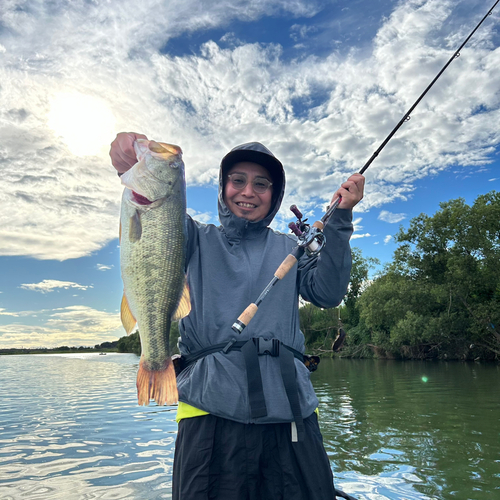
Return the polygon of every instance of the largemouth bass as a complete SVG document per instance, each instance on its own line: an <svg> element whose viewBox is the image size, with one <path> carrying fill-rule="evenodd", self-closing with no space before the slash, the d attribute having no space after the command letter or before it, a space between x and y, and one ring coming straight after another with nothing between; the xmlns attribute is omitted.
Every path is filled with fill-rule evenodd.
<svg viewBox="0 0 500 500"><path fill-rule="evenodd" d="M124 285L124 296L122 301L121 316L125 330L130 333L137 322L141 344L141 357L137 377L138 405L148 405L153 398L158 405L173 404L178 400L176 377L169 350L169 337L171 321L186 316L190 310L190 299L185 280L185 247L186 231L185 226L186 200L184 170L181 149L177 146L139 139L135 144L138 161L131 169L121 176L122 183L125 187L122 199L120 225L121 272Z"/></svg>

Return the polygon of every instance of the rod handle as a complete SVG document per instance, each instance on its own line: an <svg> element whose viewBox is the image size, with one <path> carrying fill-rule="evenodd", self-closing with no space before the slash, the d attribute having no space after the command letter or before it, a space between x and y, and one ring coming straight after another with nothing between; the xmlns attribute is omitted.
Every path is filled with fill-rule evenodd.
<svg viewBox="0 0 500 500"><path fill-rule="evenodd" d="M238 321L246 326L249 323L256 313L258 309L258 307L255 303L251 303L241 314L238 318Z"/></svg>
<svg viewBox="0 0 500 500"><path fill-rule="evenodd" d="M290 254L289 254L280 265L278 269L277 269L275 273L275 277L281 280L290 270L296 263L297 259L294 255Z"/></svg>

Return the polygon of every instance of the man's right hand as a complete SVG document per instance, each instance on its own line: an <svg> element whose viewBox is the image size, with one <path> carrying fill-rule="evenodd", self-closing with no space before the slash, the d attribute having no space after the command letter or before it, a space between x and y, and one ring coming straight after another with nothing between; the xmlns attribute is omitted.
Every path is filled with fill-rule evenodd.
<svg viewBox="0 0 500 500"><path fill-rule="evenodd" d="M110 154L112 164L119 173L124 173L134 165L137 161L137 159L134 148L134 142L138 139L147 139L147 137L142 134L121 132L117 134L115 140L111 143Z"/></svg>

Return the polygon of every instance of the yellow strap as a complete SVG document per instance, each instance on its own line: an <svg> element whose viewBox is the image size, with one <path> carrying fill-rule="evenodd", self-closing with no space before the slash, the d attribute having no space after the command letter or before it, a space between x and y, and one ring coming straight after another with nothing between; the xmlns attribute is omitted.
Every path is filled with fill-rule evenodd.
<svg viewBox="0 0 500 500"><path fill-rule="evenodd" d="M196 408L186 403L179 401L178 406L176 418L176 423L185 418L190 418L204 415L208 415L209 413L202 410ZM319 420L319 408L316 408L315 411Z"/></svg>
<svg viewBox="0 0 500 500"><path fill-rule="evenodd" d="M209 413L202 410L196 408L186 403L179 401L178 406L176 418L177 422L185 418L190 418L204 415L208 415Z"/></svg>

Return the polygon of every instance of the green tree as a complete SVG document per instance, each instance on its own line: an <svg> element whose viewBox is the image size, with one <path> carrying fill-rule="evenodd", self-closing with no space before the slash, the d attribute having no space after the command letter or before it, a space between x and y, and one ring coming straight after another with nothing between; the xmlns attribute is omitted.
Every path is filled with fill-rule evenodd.
<svg viewBox="0 0 500 500"><path fill-rule="evenodd" d="M122 337L118 340L117 347L118 351L123 353L127 352L130 353L134 353L140 356L141 350L140 339L138 330L130 335Z"/></svg>
<svg viewBox="0 0 500 500"><path fill-rule="evenodd" d="M141 352L140 336L139 331L137 331L127 336L121 337L118 341L116 346L119 352L125 352L134 353L140 356ZM178 322L171 323L171 327L169 341L170 354L174 354L179 352L177 345L179 333Z"/></svg>
<svg viewBox="0 0 500 500"><path fill-rule="evenodd" d="M303 334L304 332L307 349L320 348L330 349L332 342L337 335L340 324L339 319L346 324L347 328L351 328L357 325L359 321L359 313L356 307L356 303L368 281L370 270L380 263L376 258L363 258L360 248L352 248L352 264L351 277L348 291L344 299L344 306L338 306L340 308L322 309L308 303L299 309L300 324Z"/></svg>
<svg viewBox="0 0 500 500"><path fill-rule="evenodd" d="M359 301L360 322L369 334L369 342L384 355L412 357L492 358L500 354L500 195L494 191L477 198L472 206L468 206L462 198L440 204L441 208L433 217L422 214L411 221L408 230L401 229L395 238L399 245L394 256L394 260L385 271L363 294Z"/></svg>
<svg viewBox="0 0 500 500"><path fill-rule="evenodd" d="M353 247L351 252L352 256L352 267L351 271L350 282L347 293L344 299L345 307L345 311L343 316L343 320L348 326L353 327L359 323L359 312L356 306L359 297L369 282L369 271L381 263L379 260L371 257L365 258L362 255L361 248Z"/></svg>

